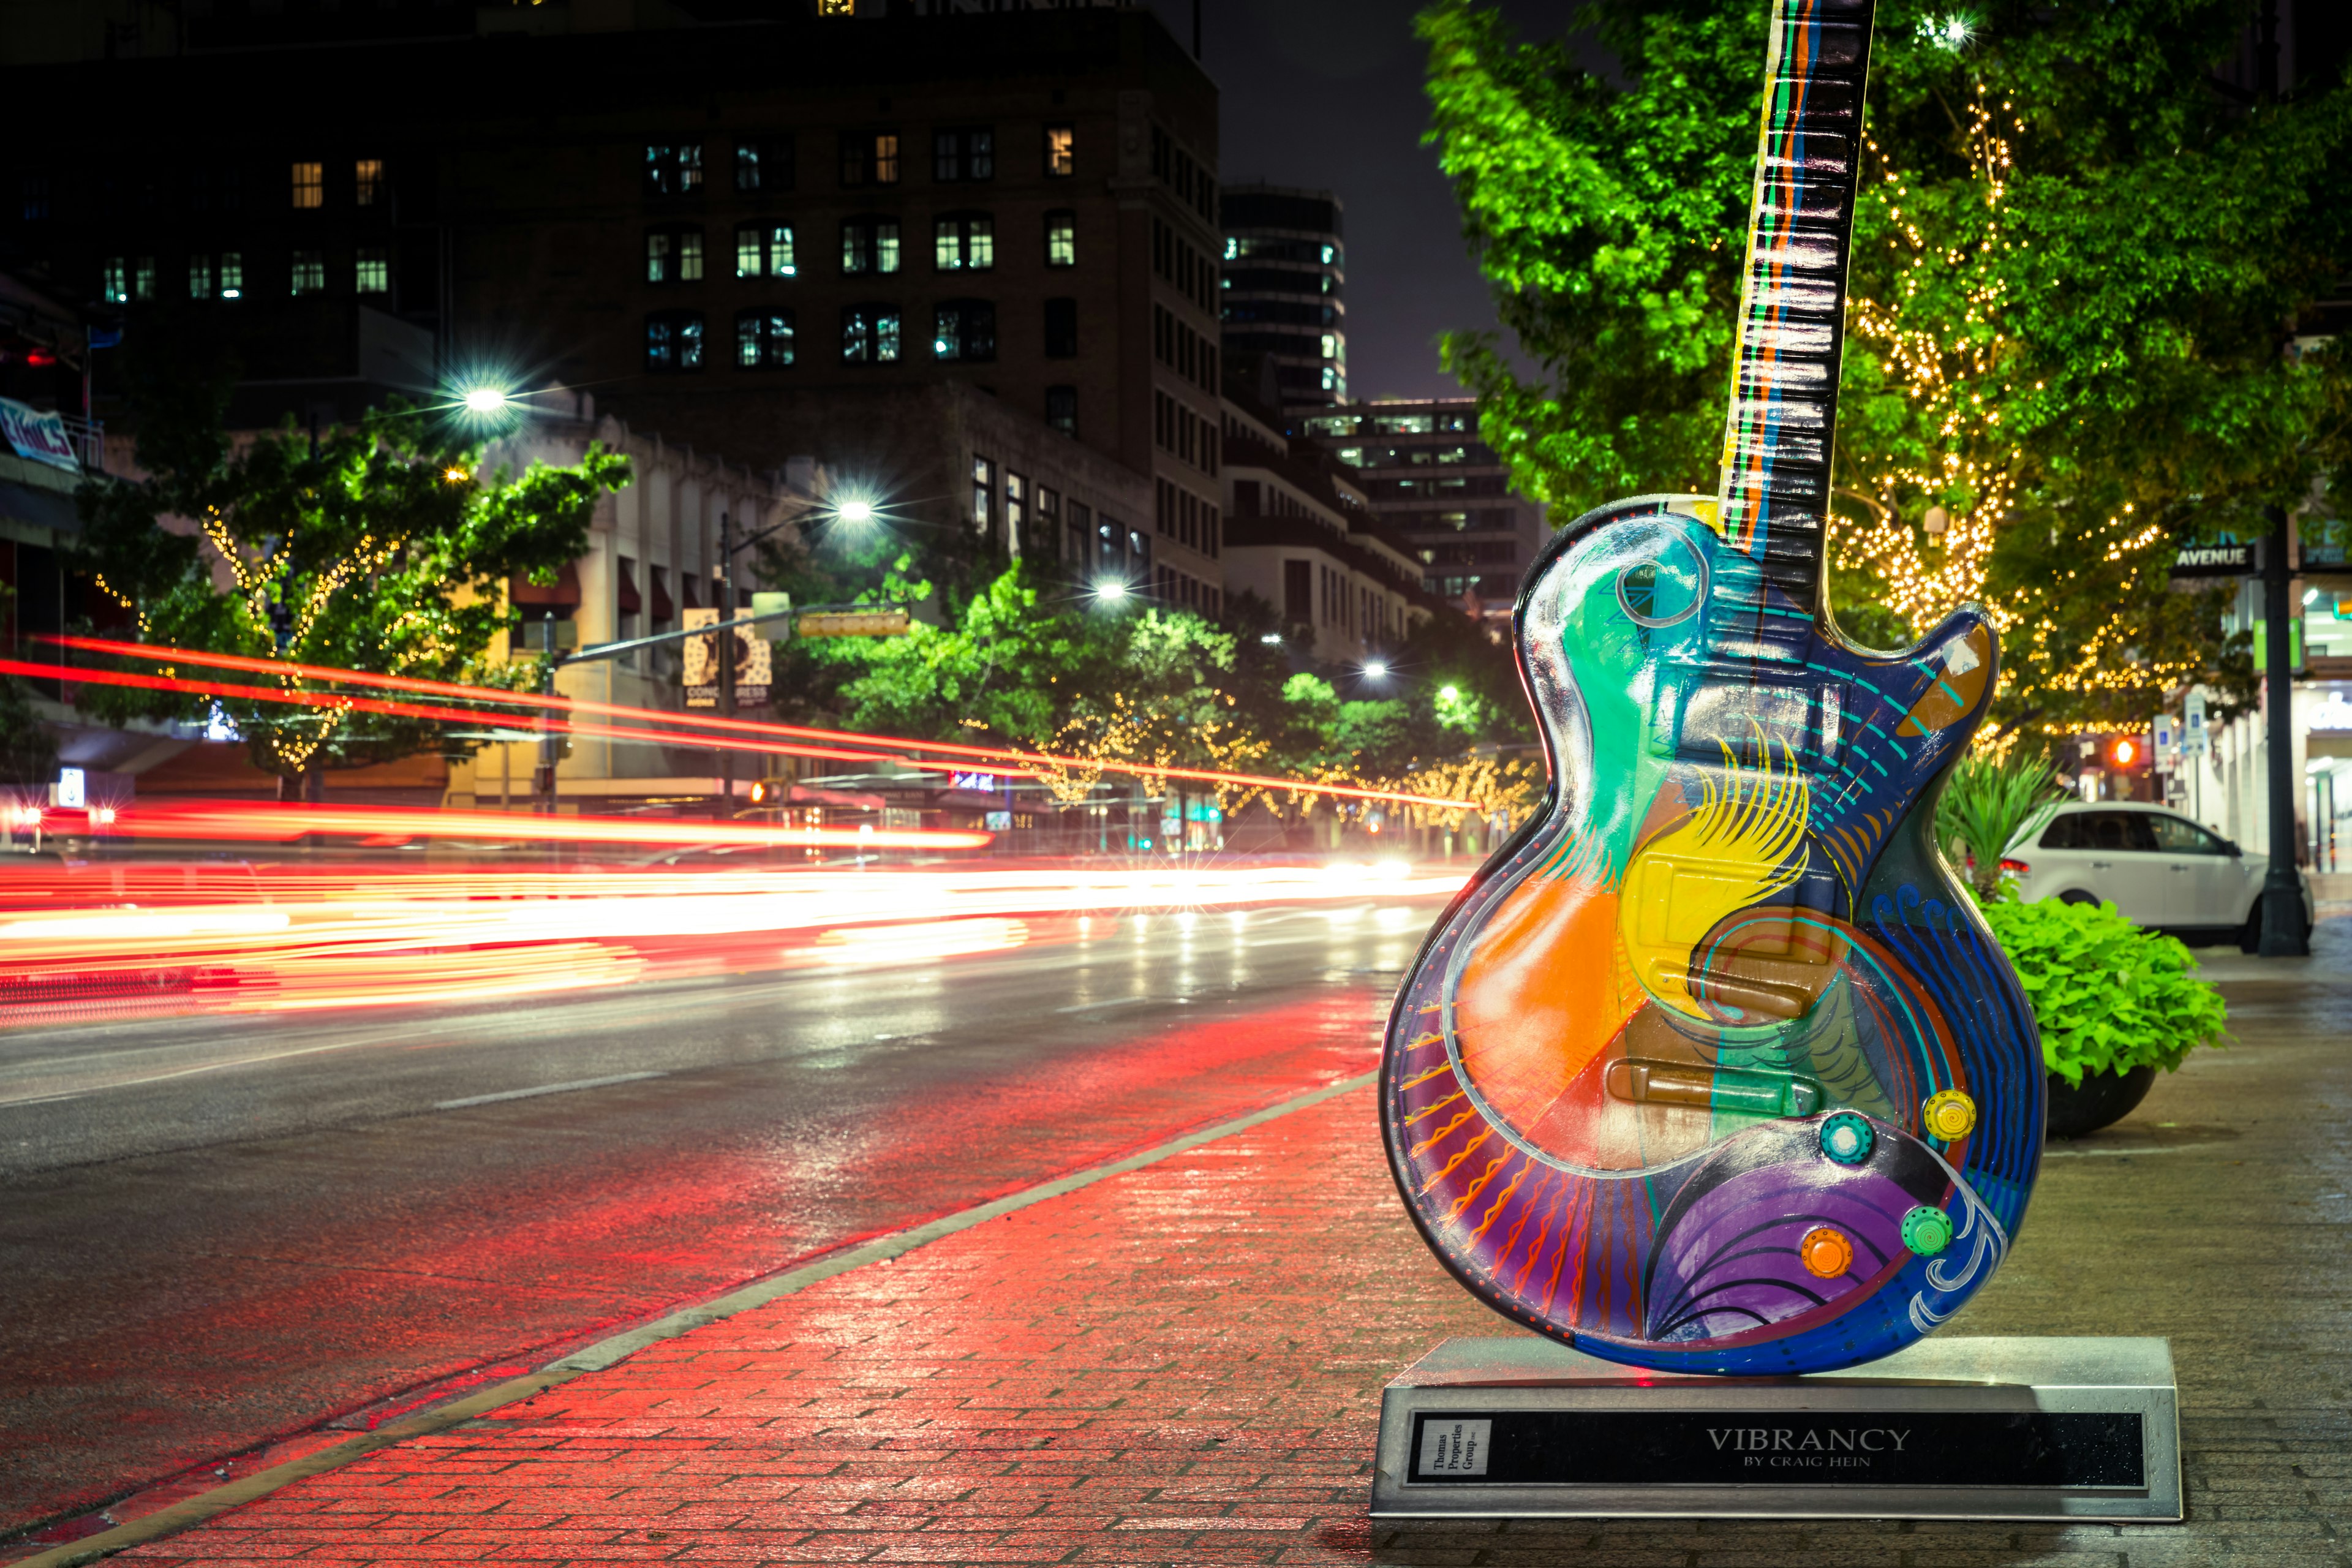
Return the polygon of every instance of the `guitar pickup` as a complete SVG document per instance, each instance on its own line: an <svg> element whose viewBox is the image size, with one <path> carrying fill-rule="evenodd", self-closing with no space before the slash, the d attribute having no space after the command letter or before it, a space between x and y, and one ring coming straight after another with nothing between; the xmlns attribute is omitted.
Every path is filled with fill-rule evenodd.
<svg viewBox="0 0 2352 1568"><path fill-rule="evenodd" d="M1604 1073L1604 1089L1613 1098L1629 1103L1676 1105L1769 1116L1808 1116L1821 1108L1825 1097L1816 1081L1791 1074L1754 1069L1708 1068L1699 1065L1623 1058L1611 1063Z"/></svg>

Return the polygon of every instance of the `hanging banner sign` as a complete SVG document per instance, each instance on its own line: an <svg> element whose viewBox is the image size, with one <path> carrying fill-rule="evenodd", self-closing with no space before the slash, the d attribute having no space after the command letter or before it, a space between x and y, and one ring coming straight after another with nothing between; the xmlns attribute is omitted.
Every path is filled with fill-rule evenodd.
<svg viewBox="0 0 2352 1568"><path fill-rule="evenodd" d="M37 410L15 400L0 397L0 429L15 452L20 457L77 473L81 471L61 416L58 413Z"/></svg>
<svg viewBox="0 0 2352 1568"><path fill-rule="evenodd" d="M758 627L735 626L734 682L736 704L740 707L764 704L769 699L772 675L772 650L771 643L754 635ZM683 644L682 676L688 708L717 708L719 703L719 669L716 635L687 638ZM685 629L717 626L719 616L717 608L688 608L683 611L682 625Z"/></svg>

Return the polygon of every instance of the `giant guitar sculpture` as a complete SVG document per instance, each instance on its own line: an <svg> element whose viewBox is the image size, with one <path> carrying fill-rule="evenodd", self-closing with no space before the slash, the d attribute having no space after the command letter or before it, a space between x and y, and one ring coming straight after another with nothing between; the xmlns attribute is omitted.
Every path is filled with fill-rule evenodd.
<svg viewBox="0 0 2352 1568"><path fill-rule="evenodd" d="M1880 1357L1929 1332L1989 1278L2015 1234L2039 1166L2045 1081L2032 1016L2007 962L1934 847L1932 802L1993 696L1998 647L1985 616L1964 607L1911 651L1888 656L1850 647L1831 624L1821 586L1846 266L1871 16L1869 0L1775 0L1731 399L1717 495L1646 495L1597 509L1559 532L1530 570L1515 614L1518 658L1545 735L1552 784L1545 811L1492 858L1439 921L1392 1009L1381 1079L1384 1134L1394 1175L1424 1238L1470 1290L1505 1314L1599 1356L1653 1368L1730 1375L1824 1371Z"/></svg>

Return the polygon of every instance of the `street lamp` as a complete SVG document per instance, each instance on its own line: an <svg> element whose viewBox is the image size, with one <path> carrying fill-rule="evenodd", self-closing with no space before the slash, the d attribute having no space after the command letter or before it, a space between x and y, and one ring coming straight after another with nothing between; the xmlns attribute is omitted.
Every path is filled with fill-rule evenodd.
<svg viewBox="0 0 2352 1568"><path fill-rule="evenodd" d="M835 517L841 522L856 525L871 524L876 519L876 509L871 501L862 499L851 499L840 502L835 510Z"/></svg>
<svg viewBox="0 0 2352 1568"><path fill-rule="evenodd" d="M1095 584L1094 592L1097 597L1104 602L1114 603L1123 601L1129 595L1129 590L1126 583L1117 579L1106 579Z"/></svg>
<svg viewBox="0 0 2352 1568"><path fill-rule="evenodd" d="M508 393L498 387L481 386L467 390L463 395L463 405L468 413L484 417L499 415L507 409L510 401Z"/></svg>
<svg viewBox="0 0 2352 1568"><path fill-rule="evenodd" d="M1366 678L1375 680L1384 679L1389 675L1389 668L1384 660L1373 659L1366 663L1362 668L1362 673Z"/></svg>

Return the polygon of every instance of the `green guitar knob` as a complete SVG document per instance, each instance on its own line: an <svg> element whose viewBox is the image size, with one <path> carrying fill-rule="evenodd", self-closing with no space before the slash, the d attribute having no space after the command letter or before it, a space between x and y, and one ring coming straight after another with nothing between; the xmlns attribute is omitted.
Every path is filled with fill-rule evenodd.
<svg viewBox="0 0 2352 1568"><path fill-rule="evenodd" d="M1901 1224L1901 1237L1905 1246L1914 1254L1922 1257L1940 1256L1949 1245L1953 1236L1953 1226L1950 1218L1942 1209L1927 1206L1917 1206L1907 1212Z"/></svg>

